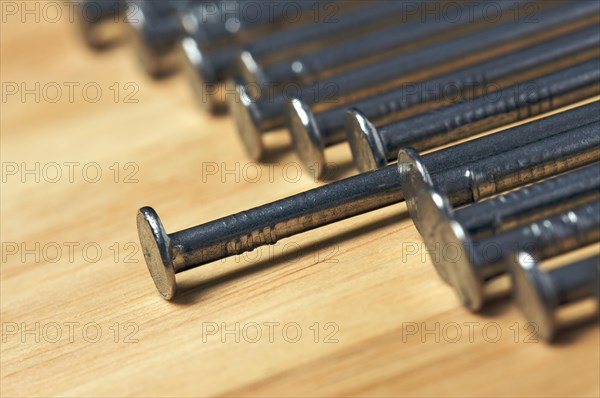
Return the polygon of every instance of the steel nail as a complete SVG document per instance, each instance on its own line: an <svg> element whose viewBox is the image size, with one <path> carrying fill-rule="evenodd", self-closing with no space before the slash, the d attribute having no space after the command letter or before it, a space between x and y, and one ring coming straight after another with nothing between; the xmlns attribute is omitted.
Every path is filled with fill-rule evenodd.
<svg viewBox="0 0 600 398"><path fill-rule="evenodd" d="M600 33L595 25L552 39L440 76L419 83L407 85L318 113L313 113L308 105L297 99L292 99L286 108L287 126L292 136L294 147L304 166L311 169L318 176L323 175L325 163L324 148L347 141L345 126L347 109L356 109L373 124L381 124L386 121L409 116L446 105L456 97L463 99L475 97L509 84L534 78L578 63L597 55L600 44Z"/></svg>
<svg viewBox="0 0 600 398"><path fill-rule="evenodd" d="M400 80L423 78L432 74L445 72L549 38L570 27L574 29L579 27L584 23L597 17L598 5L590 2L579 2L555 7L538 13L539 23L524 23L518 20L494 25L479 31L474 41L472 34L463 36L397 56L308 84L304 84L295 88L293 97L300 99L309 105L316 103L327 105L355 100L359 97L373 94L369 92L400 84ZM229 106L234 116L242 140L250 156L258 160L263 152L262 133L285 125L286 93L261 93L253 96L251 92L256 85L246 86L240 79L233 82L236 88L235 95L229 97Z"/></svg>
<svg viewBox="0 0 600 398"><path fill-rule="evenodd" d="M248 77L248 82L262 85L269 84L279 84L293 82L306 82L318 79L324 74L340 68L349 69L353 64L364 63L396 54L403 50L431 44L450 37L476 30L482 26L485 19L484 11L487 6L484 2L469 6L456 6L458 18L448 18L435 14L375 30L366 34L337 43L318 50L296 55L287 59L262 67L255 57L249 53L245 54L247 65L243 70L242 77ZM499 12L506 19L517 3L503 2L498 4ZM405 4L398 2L395 7L399 10L404 12ZM425 1L418 5L425 8L429 2Z"/></svg>
<svg viewBox="0 0 600 398"><path fill-rule="evenodd" d="M454 218L469 234L476 235L498 233L505 229L513 227L517 223L522 223L532 217L539 217L558 212L595 199L600 199L600 163L595 163L520 189L476 203L453 211Z"/></svg>
<svg viewBox="0 0 600 398"><path fill-rule="evenodd" d="M269 81L264 74L262 64L265 61L273 62L274 59L285 58L302 52L311 51L328 46L341 41L350 39L372 30L379 29L389 23L396 23L409 17L405 13L415 14L421 2L408 4L404 2L374 1L363 7L352 8L334 16L335 21L325 17L314 23L293 27L281 32L256 39L243 46L241 52L232 54L237 58L237 69L241 78L248 83L264 84Z"/></svg>
<svg viewBox="0 0 600 398"><path fill-rule="evenodd" d="M437 246L442 252L436 264L436 268L445 281L451 285L462 303L472 311L478 311L486 304L485 288L487 283L507 272L507 256L522 250L527 250L542 258L549 258L590 244L600 240L600 201L596 200L548 217L542 217L531 222L482 239L473 239L459 223L451 218L441 219L436 231ZM450 258L442 258L444 251L450 249L457 250Z"/></svg>
<svg viewBox="0 0 600 398"><path fill-rule="evenodd" d="M167 234L155 211L148 207L140 209L137 218L138 232L146 261L157 288L164 298L169 299L174 297L176 290L175 274L220 259L245 252L264 245L276 243L280 239L393 204L402 201L401 180L396 166L389 166L382 169L348 178L252 209L178 232ZM519 170L525 180L530 181L551 173L563 171L590 162L588 156L581 155L581 151L574 153L573 148L559 148L537 157L520 167L520 161L507 155L501 156L502 151L515 145L504 141L495 146L489 145L497 140L494 134L423 156L422 164L435 172L441 172L440 180L455 183L451 178L444 178L446 169L453 167L452 172L460 171L468 175L473 167L473 174L480 175L482 170L491 169L490 164L495 164L494 155L504 162L509 158L508 166L497 164L490 176L503 183L496 186L503 189L522 182L514 176ZM471 181L470 189L477 189L479 183L481 196L492 195L496 192L488 179L479 178ZM462 190L463 181L458 181L458 191ZM600 138L596 131L594 138ZM467 162L467 167L459 166ZM452 187L446 187L449 192Z"/></svg>
<svg viewBox="0 0 600 398"><path fill-rule="evenodd" d="M539 268L538 261L530 254L526 252L519 252L509 264L511 272L514 298L527 320L531 322L537 326L537 332L547 341L553 340L560 325L557 324L556 311L563 306L591 297L595 296L598 303L598 308L600 312L600 296L598 288L600 280L600 255L595 255L546 272Z"/></svg>
<svg viewBox="0 0 600 398"><path fill-rule="evenodd" d="M226 48L215 50L209 57L203 50L199 48L194 38L190 37L184 37L177 48L177 52L182 73L186 76L195 98L201 109L213 114L221 114L226 112L228 108L226 103L218 98L216 94L218 90L217 84L229 75L231 64L229 57L230 48Z"/></svg>
<svg viewBox="0 0 600 398"><path fill-rule="evenodd" d="M307 29L315 25L308 22L296 24L286 20L286 7L282 4L266 0L252 3L236 2L236 6L227 5L226 10L220 10L221 18L216 18L210 13L212 18L207 21L205 7L198 7L182 17L186 34L179 44L177 52L180 64L191 85L196 98L202 107L212 113L221 113L226 110L225 101L217 96L216 85L235 74L240 47L246 43L262 43L269 40L274 41L287 35L288 30L293 30L297 24L299 29ZM296 5L307 14L311 14L319 3L301 2ZM232 30L229 26L237 27Z"/></svg>
<svg viewBox="0 0 600 398"><path fill-rule="evenodd" d="M436 253L450 248L459 249L456 261L450 261L439 254L433 258L433 264L442 279L453 286L462 302L474 312L482 308L484 301L483 288L486 280L495 271L499 276L503 271L501 259L483 264L480 248L500 246L505 254L508 245L527 243L527 234L536 229L541 222L546 229L552 219L531 223L529 228L515 228L478 240L475 247L469 230L456 220L452 207L475 202L494 193L501 192L573 169L573 161L582 166L596 161L600 152L598 134L600 123L595 123L536 142L480 162L474 166L467 166L467 173L462 169L444 172L443 179L438 175L431 175L414 150L401 149L398 160L398 167L401 178L401 185L409 212L428 249ZM512 199L521 196L509 193L496 200L509 202L503 209L506 217L515 216L531 207L515 205ZM537 201L552 207L554 196ZM487 208L487 204L475 204L471 206L481 209ZM542 160L551 152L556 152L549 157L550 162ZM558 149L553 145L565 145ZM594 187L586 192L592 194ZM467 253L473 247L476 251ZM553 247L561 247L556 242ZM557 232L561 229L555 226Z"/></svg>
<svg viewBox="0 0 600 398"><path fill-rule="evenodd" d="M407 208L416 227L427 243L431 236L435 237L437 225L453 217L451 208L479 201L484 198L492 196L496 192L501 192L595 162L600 155L600 121L563 131L551 133L545 138L541 136L539 130L529 137L530 141L512 149L473 162L465 161L460 167L446 165L444 176L440 178L438 169L430 170L415 150L409 148L400 150L397 164L400 175L400 183L406 199ZM502 145L500 139L510 140L525 131L524 126L520 126L513 129L493 134L487 142L491 144ZM542 119L543 124L531 123L541 127L552 122L552 118ZM460 148L461 144L447 149ZM473 221L475 229L478 223ZM492 143L493 138L497 138L496 142Z"/></svg>
<svg viewBox="0 0 600 398"><path fill-rule="evenodd" d="M523 120L591 97L600 93L600 58L596 58L526 82L516 84L494 93L492 99L485 95L447 106L377 128L358 111L349 111L347 115L347 132L355 164L361 172L384 166L397 155L398 149L409 146L421 151L429 149L515 122Z"/></svg>
<svg viewBox="0 0 600 398"><path fill-rule="evenodd" d="M178 63L175 49L177 41L184 33L181 23L181 14L185 13L189 4L185 2L165 2L141 0L135 0L128 3L127 21L132 34L134 48L146 72L152 76L158 78L170 75L177 69Z"/></svg>

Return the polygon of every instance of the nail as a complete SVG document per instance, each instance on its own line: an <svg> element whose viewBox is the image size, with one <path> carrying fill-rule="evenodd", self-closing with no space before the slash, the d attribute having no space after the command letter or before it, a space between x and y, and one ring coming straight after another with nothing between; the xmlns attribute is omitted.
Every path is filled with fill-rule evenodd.
<svg viewBox="0 0 600 398"><path fill-rule="evenodd" d="M596 136L600 128L600 122L542 140L494 157L491 163L488 158L475 167L468 167L468 175L462 170L444 172L444 182L435 175L430 175L416 153L411 149L400 150L398 167L401 178L401 185L409 212L429 251L440 254L433 257L433 264L441 278L453 287L462 303L473 311L481 309L485 301L484 287L487 280L503 274L505 270L501 255L493 261L487 261L485 249L497 249L504 254L516 245L534 245L554 237L561 242L552 242L546 251L562 247L569 248L567 238L558 225L559 216L537 219L526 226L513 228L494 235L478 239L471 236L471 231L459 222L456 213L477 214L490 207L485 202L473 204L471 210L462 209L454 212L451 207L478 201L483 188L485 198L492 196L484 191L503 192L563 172L566 163L570 163L569 169L573 169L573 160L583 166L597 160L600 150L597 146L600 141ZM535 217L534 207L515 203L515 199L526 197L528 193L540 191L553 185L546 183L532 188L523 188L519 191L502 195L495 201L506 202L498 216L507 218L521 216L528 211ZM559 203L562 198L557 194L548 194L548 198L539 198L537 203L560 209ZM585 230L587 224L574 222L574 227L589 232L591 238L599 234L593 223ZM444 258L443 254L450 248L459 251L454 259ZM581 195L597 197L597 186L592 186ZM569 145L569 141L579 141L570 148L552 148L557 144ZM553 151L550 163L539 158ZM587 240L586 235L577 244ZM488 182L481 183L482 178Z"/></svg>
<svg viewBox="0 0 600 398"><path fill-rule="evenodd" d="M122 22L127 8L127 3L123 0L84 0L77 3L76 15L85 40L92 47L96 49L101 50L111 47L122 39L124 32L124 27Z"/></svg>
<svg viewBox="0 0 600 398"><path fill-rule="evenodd" d="M230 75L232 62L233 60L230 53L233 50L229 48L224 48L216 50L209 55L199 47L194 38L190 37L185 37L181 40L177 50L178 57L182 72L186 77L192 90L194 97L201 108L212 114L221 114L226 112L228 108L226 103L217 99L217 84Z"/></svg>
<svg viewBox="0 0 600 398"><path fill-rule="evenodd" d="M298 24L286 21L287 8L278 3L266 0L257 2L245 3L236 2L237 6L228 5L225 10L220 9L221 18L210 18L207 22L205 7L198 7L183 17L183 24L186 31L186 35L179 44L177 52L180 64L191 85L196 98L202 107L212 113L222 113L228 110L223 100L216 98L218 91L214 86L232 76L236 70L238 56L240 51L239 47L248 42L261 42L262 37L275 39L281 36L285 36L287 31ZM317 3L307 2L299 2L300 11L306 11L308 15ZM305 23L298 23L302 27L310 27ZM214 10L209 14L215 14Z"/></svg>
<svg viewBox="0 0 600 398"><path fill-rule="evenodd" d="M403 2L375 1L368 5L350 9L335 16L335 21L331 21L331 18L319 18L317 22L290 28L252 41L245 45L237 58L237 68L240 76L246 83L263 85L269 82L263 71L261 63L268 60L291 57L292 55L333 45L343 40L347 40L386 25L392 22L398 23L398 19L406 18L407 3ZM422 2L412 3L415 8L409 8L412 14Z"/></svg>
<svg viewBox="0 0 600 398"><path fill-rule="evenodd" d="M572 33L539 43L477 64L466 68L424 81L415 85L407 85L317 113L313 113L308 105L297 99L292 99L286 108L287 126L292 136L294 147L304 166L316 172L317 177L323 174L325 162L324 148L347 141L345 126L347 109L356 109L373 124L408 116L443 106L453 98L464 99L480 95L500 84L504 85L526 80L567 67L597 55L600 44L600 33L596 26L591 26Z"/></svg>
<svg viewBox="0 0 600 398"><path fill-rule="evenodd" d="M182 16L182 22L186 35L193 38L200 48L210 50L227 46L236 45L239 41L242 32L247 33L251 29L265 24L269 22L274 23L281 15L274 2L259 0L248 3L238 0L228 0L224 1L208 1L192 5L189 12ZM251 19L246 4L250 4L253 14ZM269 8L264 7L269 3Z"/></svg>
<svg viewBox="0 0 600 398"><path fill-rule="evenodd" d="M429 149L471 136L563 107L591 97L600 93L600 57L523 83L519 83L491 94L493 98L485 95L447 106L377 128L357 110L349 111L347 115L347 133L356 166L361 172L384 166L396 156L398 149L410 146L420 151Z"/></svg>
<svg viewBox="0 0 600 398"><path fill-rule="evenodd" d="M580 260L550 271L541 270L537 261L530 253L520 252L510 264L514 297L518 305L528 321L537 326L537 333L542 336L545 340L550 341L554 339L559 327L556 316L558 308L595 296L600 310L600 295L598 289L600 278L600 256L597 255Z"/></svg>
<svg viewBox="0 0 600 398"><path fill-rule="evenodd" d="M283 238L400 202L403 198L400 186L400 175L394 165L382 169L348 178L274 202L175 233L167 234L155 211L148 207L140 209L137 220L139 237L149 270L160 293L167 299L173 298L176 291L175 274L220 259L245 252L267 244L273 244ZM457 182L445 177L445 170L450 168L453 173L459 170L464 176L472 173L479 176L482 170L491 169L490 164L494 164L494 157L514 144L503 139L497 146L489 145L498 141L494 134L423 156L422 164L434 173L441 172L440 181ZM566 148L559 147L532 159L521 167L520 159L505 155L500 159L508 165L496 165L493 173L488 174L496 181L503 181L498 187L504 188L517 185L521 182L514 176L519 170L527 181L545 176L549 173L561 172L588 162L587 157ZM496 193L491 182L485 178L469 180L469 190L478 190L483 195L492 195ZM463 189L464 181L458 181L457 191ZM513 150L518 156L523 156L520 151ZM594 148L598 148L598 142L593 142ZM468 200L472 195L462 195ZM600 137L596 130L594 137ZM468 163L468 168L460 165ZM542 170L535 172L536 167Z"/></svg>
<svg viewBox="0 0 600 398"><path fill-rule="evenodd" d="M139 236L148 267L157 288L164 298L169 299L174 297L176 289L175 274L220 259L242 253L267 244L275 244L278 240L287 237L398 202L401 197L396 180L396 171L391 167L370 175L365 174L357 178L344 180L274 202L179 232L167 234L155 211L148 207L140 209L137 220Z"/></svg>
<svg viewBox="0 0 600 398"><path fill-rule="evenodd" d="M300 54L261 68L255 61L248 64L254 68L254 73L247 73L242 74L250 77L248 82L260 84L279 84L291 82L305 82L319 78L326 72L343 67L347 70L350 65L359 61L363 63L371 58L380 58L384 55L390 56L408 48L416 48L423 45L427 45L467 31L472 31L481 26L486 4L480 3L471 7L457 7L458 18L449 18L435 14L375 30L355 38L349 39L321 49ZM500 2L499 7L499 12L506 17L510 9L514 8L515 4L508 2ZM405 5L401 3L395 6L402 11ZM418 5L425 8L428 2L423 2Z"/></svg>
<svg viewBox="0 0 600 398"><path fill-rule="evenodd" d="M596 200L555 215L538 219L531 222L482 239L473 239L457 221L450 220L437 226L438 246L445 249L450 248L458 250L452 259L440 259L439 263L443 263L445 280L452 286L463 305L473 311L479 311L483 306L486 299L484 291L488 282L507 273L507 256L520 250L526 250L543 259L569 252L600 240L600 201Z"/></svg>
<svg viewBox="0 0 600 398"><path fill-rule="evenodd" d="M600 163L595 163L556 177L480 202L476 204L458 209L453 212L454 218L469 234L498 233L504 229L512 227L517 222L522 222L533 215L539 217L558 212L600 198Z"/></svg>
<svg viewBox="0 0 600 398"><path fill-rule="evenodd" d="M181 24L181 14L186 12L187 2L136 1L130 4L131 10L127 12L127 21L131 29L134 47L140 61L147 73L156 78L168 76L176 70L178 65L175 49L176 43L183 33L183 28Z"/></svg>
<svg viewBox="0 0 600 398"><path fill-rule="evenodd" d="M538 122L529 123L537 127L531 135L520 136L528 133L525 125L491 135L487 143L491 145L501 145L500 140L511 140L515 137L524 137L530 141L501 153L483 158L474 165L467 160L459 167L448 165L445 170L444 179L439 179L438 170L429 170L416 152L410 148L400 150L398 158L398 166L401 188L405 195L407 207L415 226L427 244L430 238L435 238L437 226L453 216L451 208L479 201L483 198L492 196L494 192L501 192L595 162L600 154L599 121L561 132L551 131L545 139L541 134L544 127L552 122L554 116ZM473 230L492 222L487 217L485 221L470 221ZM467 215L476 210L460 210ZM484 202L475 208L490 206ZM499 200L505 200L514 196L509 195ZM447 149L460 148L461 144ZM442 268L440 275L446 274Z"/></svg>
<svg viewBox="0 0 600 398"><path fill-rule="evenodd" d="M539 23L525 23L521 21L507 22L481 29L474 40L472 35L466 35L393 57L311 83L299 85L292 96L310 105L318 102L324 106L335 103L348 102L382 89L399 84L410 79L424 78L434 73L440 74L483 59L495 56L555 35L559 27L565 29L572 25L580 26L584 22L594 19L598 6L589 2L578 2L562 6L554 7L538 14ZM251 156L258 160L263 153L262 133L281 127L285 124L285 112L286 94L270 94L255 100L247 87L240 81L235 81L236 88L235 95L230 97L229 107L234 115L241 138Z"/></svg>

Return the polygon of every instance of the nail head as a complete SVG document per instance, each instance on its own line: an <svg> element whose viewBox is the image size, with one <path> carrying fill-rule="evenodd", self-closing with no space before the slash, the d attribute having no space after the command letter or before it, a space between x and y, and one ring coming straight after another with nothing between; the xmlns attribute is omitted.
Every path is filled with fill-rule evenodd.
<svg viewBox="0 0 600 398"><path fill-rule="evenodd" d="M170 300L175 296L176 288L175 272L170 253L170 239L163 226L157 213L151 207L144 207L139 210L137 217L137 223L138 233L142 249L149 271L158 290L165 299Z"/></svg>

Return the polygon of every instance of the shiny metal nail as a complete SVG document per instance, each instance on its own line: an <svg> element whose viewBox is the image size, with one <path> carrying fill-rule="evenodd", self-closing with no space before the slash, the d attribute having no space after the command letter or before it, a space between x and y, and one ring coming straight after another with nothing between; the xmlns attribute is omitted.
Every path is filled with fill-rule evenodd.
<svg viewBox="0 0 600 398"><path fill-rule="evenodd" d="M556 312L560 308L591 297L596 297L598 311L600 311L600 297L598 285L600 281L600 256L596 255L560 267L549 271L541 270L535 257L526 252L519 252L510 263L514 298L527 320L531 322L536 326L538 334L548 341L553 340L560 326L557 321Z"/></svg>
<svg viewBox="0 0 600 398"><path fill-rule="evenodd" d="M418 83L410 84L318 113L313 113L308 105L297 99L290 100L286 109L287 119L287 126L292 136L294 147L304 166L311 169L318 176L322 175L326 163L324 152L325 148L347 141L345 126L347 109L356 109L373 124L381 124L447 105L456 98L469 99L486 93L492 98L491 92L512 83L523 81L567 67L599 55L600 32L596 26L591 26L492 59L487 61Z"/></svg>
<svg viewBox="0 0 600 398"><path fill-rule="evenodd" d="M556 130L548 132L545 128L559 121L560 114L484 137L490 145L503 145L503 141L529 140L518 146L478 162L477 166L471 165L466 161L458 168L448 164L445 170L445 180L439 178L437 169L429 170L414 149L404 149L399 152L398 163L401 187L405 195L408 210L417 229L424 238L426 244L431 237L435 243L436 226L455 216L451 209L469 203L478 202L483 198L492 196L492 192L507 191L518 186L596 162L600 153L600 121L578 126L574 120L568 125L571 129L564 131ZM470 233L487 228L497 228L493 222L499 221L483 215L477 210L470 210L466 208L459 211L466 215L462 219L467 219L472 212L482 216L480 220L466 221ZM509 196L489 202L480 202L474 209L486 209L490 206L502 206L497 203L511 197L510 205L515 194L506 194ZM569 112L591 110L590 105ZM461 148L462 144L445 149ZM522 193L526 194L530 191L523 187ZM574 117L581 113L577 112L568 116ZM552 195L540 201L551 200ZM530 208L527 204L522 204L526 210ZM529 125L535 128L528 132ZM550 187L554 184L548 181ZM590 182L596 181L593 177ZM468 168L467 174L464 167Z"/></svg>
<svg viewBox="0 0 600 398"><path fill-rule="evenodd" d="M540 227L533 221L527 229L518 227L479 239L471 237L471 231L457 221L452 208L493 196L492 192L501 192L573 169L574 162L581 166L595 162L600 154L599 122L562 133L497 156L492 161L479 162L477 167L468 167L468 174L463 170L445 171L443 180L429 172L414 150L408 149L401 150L398 159L398 167L401 178L401 187L405 195L408 210L429 251L438 254L433 259L433 264L442 279L453 286L462 302L472 310L480 310L484 302L484 286L487 279L503 273L502 256L486 263L480 261L486 249L500 247L505 254L509 249L501 244L534 244L536 239L527 241L527 234ZM520 194L509 193L495 200L508 202L502 209L505 218L518 217L520 212L532 211L530 206L515 203L513 199L520 199ZM459 250L453 262L439 254L449 248ZM537 203L544 203L549 207L558 205L551 194ZM489 205L484 202L471 205L475 208L488 209ZM582 196L593 195L596 187L592 187ZM480 214L477 210L463 210L458 212L468 212ZM522 195L533 191L523 187ZM470 226L476 228L478 224L476 219ZM549 222L542 222L544 228L548 228ZM482 271L480 267L489 267ZM546 233L551 238L551 232Z"/></svg>
<svg viewBox="0 0 600 398"><path fill-rule="evenodd" d="M182 16L182 22L186 33L178 45L177 52L180 65L190 84L200 107L212 113L222 113L228 109L223 98L218 98L218 85L237 71L237 60L242 44L252 45L272 41L276 43L287 36L288 30L309 29L315 25L308 21L301 21L314 13L313 19L318 17L319 3L305 1L291 4L266 0L255 2L236 2L232 5L218 7L218 18L214 9L209 14L204 6L196 7ZM286 6L293 5L293 9L302 12L308 16L295 23L286 18L286 13L291 11ZM336 3L330 3L333 7Z"/></svg>
<svg viewBox="0 0 600 398"><path fill-rule="evenodd" d="M327 107L351 101L399 85L402 81L421 80L435 73L440 74L552 37L565 30L574 29L597 18L598 6L589 2L578 2L574 4L561 5L538 13L538 23L525 23L521 21L513 21L491 26L480 30L476 36L467 35L422 48L339 74L308 84L300 85L294 88L292 97L301 100L309 105L317 103ZM250 156L258 160L263 154L262 133L284 126L285 122L285 106L288 99L286 94L272 93L266 90L254 95L255 85L248 85L238 80L233 83L236 87L234 95L230 96L229 108L232 112L242 140Z"/></svg>
<svg viewBox="0 0 600 398"><path fill-rule="evenodd" d="M450 219L437 225L436 237L441 256L446 257L436 262L439 271L439 265L443 264L444 271L440 275L454 290L462 304L473 311L479 311L484 305L486 300L485 289L488 283L507 272L507 258L520 250L527 250L542 258L556 256L585 246L600 240L600 201L597 200L554 215L541 218L525 224L482 239L473 239L457 221ZM450 250L454 250L451 255L446 255Z"/></svg>
<svg viewBox="0 0 600 398"><path fill-rule="evenodd" d="M538 218L570 208L600 198L600 163L595 163L504 194L453 211L454 219L467 231L472 235L495 234L512 227L517 223L522 223L534 217Z"/></svg>
<svg viewBox="0 0 600 398"><path fill-rule="evenodd" d="M167 234L155 211L148 207L140 209L137 217L138 233L149 270L160 293L166 299L174 298L176 291L175 274L220 259L252 250L263 245L273 244L283 238L307 231L402 201L403 197L400 187L400 174L395 166L389 166L382 169L348 178L252 209L178 232ZM587 156L581 154L581 149L574 154L573 146L534 157L522 166L520 160L502 152L513 147L514 143L498 140L495 134L425 155L421 164L438 175L446 192L453 192L467 204L471 198L486 197L504 189L591 162ZM455 178L457 172L467 175L472 174L483 177L466 181ZM496 171L482 176L481 170L491 170ZM523 155L518 151L513 149L514 157ZM497 164L496 157L502 162L507 164ZM598 144L594 143L597 157ZM496 185L492 181L503 181ZM447 182L452 187L444 187ZM477 197L471 192L479 192Z"/></svg>
<svg viewBox="0 0 600 398"><path fill-rule="evenodd" d="M130 28L132 39L136 54L147 73L154 77L162 77L167 76L174 72L178 66L175 48L179 39L183 34L183 28L181 24L181 15L189 6L188 2L171 1L167 2L140 0L133 0L128 3L127 21Z"/></svg>
<svg viewBox="0 0 600 398"><path fill-rule="evenodd" d="M358 37L349 39L321 49L300 54L266 66L261 65L256 55L246 50L242 57L242 77L247 78L247 82L262 85L270 84L275 85L284 83L313 81L337 69L348 69L357 64L365 63L396 54L403 50L416 48L476 30L485 24L485 11L488 6L485 2L468 5L456 6L457 18L450 18L436 14L428 14L423 17L369 32ZM500 2L497 10L505 19L510 17L512 8L518 7L518 3ZM393 13L395 8L402 11L406 3L396 2L389 12ZM416 3L421 7L426 8L428 2Z"/></svg>
<svg viewBox="0 0 600 398"><path fill-rule="evenodd" d="M366 5L352 8L332 17L323 16L315 23L310 23L291 28L254 40L243 46L240 53L234 52L232 56L237 64L237 70L243 80L249 83L254 83L262 85L268 82L263 70L263 62L268 60L270 64L275 59L288 58L295 54L300 54L326 47L360 36L369 31L380 30L391 23L397 24L408 19L410 15L418 13L420 5L431 3L426 1L410 3L402 2L392 2L383 0L370 2Z"/></svg>
<svg viewBox="0 0 600 398"><path fill-rule="evenodd" d="M349 111L347 115L347 132L355 164L361 172L384 166L397 155L398 149L410 146L420 151L429 149L535 116L591 97L600 93L600 57L526 82L516 84L496 92L447 106L377 128L358 111Z"/></svg>

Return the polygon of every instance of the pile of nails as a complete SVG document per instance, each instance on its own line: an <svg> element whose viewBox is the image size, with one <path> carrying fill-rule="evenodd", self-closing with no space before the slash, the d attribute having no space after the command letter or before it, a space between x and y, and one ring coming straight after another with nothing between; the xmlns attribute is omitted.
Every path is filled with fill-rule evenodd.
<svg viewBox="0 0 600 398"><path fill-rule="evenodd" d="M154 209L140 208L137 219L139 236L150 273L162 297L172 300L176 294L175 274L347 218L405 201L416 227L429 251L442 254L431 257L437 273L469 310L477 311L508 290L541 336L550 341L566 323L560 313L584 302L595 304L592 319L600 308L600 157L600 3L596 1L529 0L457 2L442 0L400 1L305 0L293 1L253 0L213 0L161 1L83 0L81 16L93 4L95 18L80 18L84 34L91 46L104 49L124 38L122 26L127 26L142 64L153 77L165 77L181 69L201 106L211 113L231 113L250 158L261 159L268 151L263 142L263 135L286 126L302 164L318 177L326 173L326 148L348 143L359 174L286 198L168 235ZM498 280L510 281L509 289L490 289ZM121 15L128 23L115 24Z"/></svg>

